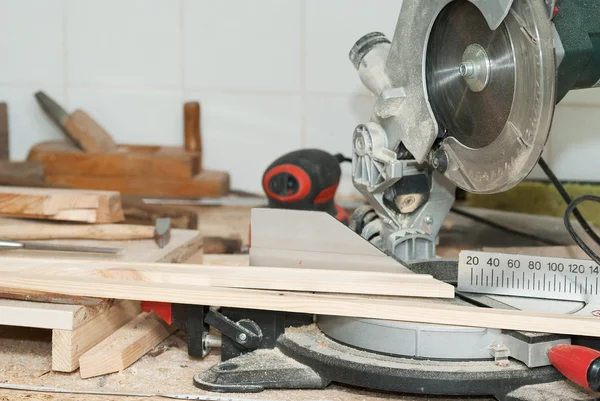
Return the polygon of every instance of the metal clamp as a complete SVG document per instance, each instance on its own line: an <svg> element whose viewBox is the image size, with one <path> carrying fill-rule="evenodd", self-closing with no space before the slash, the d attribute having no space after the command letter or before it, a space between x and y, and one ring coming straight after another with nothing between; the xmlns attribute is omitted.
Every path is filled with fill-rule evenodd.
<svg viewBox="0 0 600 401"><path fill-rule="evenodd" d="M214 309L211 308L203 321L221 332L223 336L226 336L241 346L247 349L253 349L258 348L263 338L261 330L257 324L250 320L242 320L235 322L225 316Z"/></svg>

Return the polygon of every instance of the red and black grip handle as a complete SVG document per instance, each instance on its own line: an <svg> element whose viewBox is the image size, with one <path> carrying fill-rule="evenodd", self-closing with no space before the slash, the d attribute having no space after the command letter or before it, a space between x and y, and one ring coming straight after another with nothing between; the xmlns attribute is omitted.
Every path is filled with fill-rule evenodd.
<svg viewBox="0 0 600 401"><path fill-rule="evenodd" d="M300 210L312 210L328 212L339 220L348 223L349 218L346 212L334 203L334 199L341 177L340 158L318 149L302 149L285 154L273 162L266 170L263 176L262 184L269 202L269 207Z"/></svg>

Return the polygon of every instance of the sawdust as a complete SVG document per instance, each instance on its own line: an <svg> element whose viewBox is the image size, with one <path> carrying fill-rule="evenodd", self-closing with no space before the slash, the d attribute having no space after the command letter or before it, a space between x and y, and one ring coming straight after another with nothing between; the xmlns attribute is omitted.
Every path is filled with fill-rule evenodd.
<svg viewBox="0 0 600 401"><path fill-rule="evenodd" d="M181 333L174 334L130 367L120 372L90 379L81 379L78 372L68 373L51 372L51 330L0 326L0 383L6 383L92 391L139 393L163 393L226 396L202 391L193 386L191 377L221 361L218 353L212 353L204 359L193 358L187 355L187 346ZM401 396L394 394L368 391L335 385L330 385L326 390L270 390L257 394L232 394L231 397L253 400L327 401L372 401L387 400L420 401L431 399L431 397ZM0 401L11 400L82 400L99 401L120 399L114 396L51 394L0 389ZM164 398L153 398L127 397L126 401L151 400L164 400ZM453 398L434 398L438 400L450 400Z"/></svg>

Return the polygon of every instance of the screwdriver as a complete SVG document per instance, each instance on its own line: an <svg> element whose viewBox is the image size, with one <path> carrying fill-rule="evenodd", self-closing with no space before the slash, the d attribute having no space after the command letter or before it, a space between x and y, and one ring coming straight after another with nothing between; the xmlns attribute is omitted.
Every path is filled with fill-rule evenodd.
<svg viewBox="0 0 600 401"><path fill-rule="evenodd" d="M600 388L600 352L590 348L566 344L561 344L550 349L548 356L553 366L562 374L570 380L583 387L597 392Z"/></svg>

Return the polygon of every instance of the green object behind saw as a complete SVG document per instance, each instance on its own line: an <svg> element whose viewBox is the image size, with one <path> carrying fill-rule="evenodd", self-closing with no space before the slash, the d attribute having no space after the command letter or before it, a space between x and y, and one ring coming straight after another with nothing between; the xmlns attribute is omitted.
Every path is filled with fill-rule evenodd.
<svg viewBox="0 0 600 401"><path fill-rule="evenodd" d="M595 86L600 80L600 0L562 0L557 3L558 11L553 20L565 51L564 57L558 69L557 104L571 89L583 89Z"/></svg>
<svg viewBox="0 0 600 401"><path fill-rule="evenodd" d="M474 207L531 214L563 217L566 205L552 183L532 182L525 181L508 191L490 195L466 194L466 205ZM595 185L570 183L564 185L567 191L573 199L579 196L587 194L600 195L600 184ZM600 205L590 202L586 202L577 207L586 219L595 226L600 227Z"/></svg>

